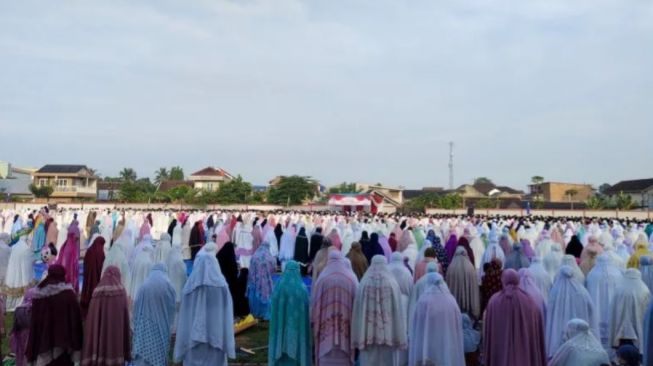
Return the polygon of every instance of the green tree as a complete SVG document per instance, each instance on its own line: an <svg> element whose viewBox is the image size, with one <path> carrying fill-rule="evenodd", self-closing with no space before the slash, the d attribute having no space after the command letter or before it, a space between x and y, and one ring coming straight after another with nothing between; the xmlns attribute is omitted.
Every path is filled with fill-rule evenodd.
<svg viewBox="0 0 653 366"><path fill-rule="evenodd" d="M486 209L495 208L496 206L496 202L493 200L489 198L483 198L479 200L478 200L475 207L481 209Z"/></svg>
<svg viewBox="0 0 653 366"><path fill-rule="evenodd" d="M170 168L169 175L169 179L179 181L184 180L184 173L183 169L179 166L174 166Z"/></svg>
<svg viewBox="0 0 653 366"><path fill-rule="evenodd" d="M249 183L244 181L239 174L237 177L227 182L221 184L216 192L216 198L219 203L226 204L249 203L252 195L252 185Z"/></svg>
<svg viewBox="0 0 653 366"><path fill-rule="evenodd" d="M544 182L544 178L541 176L537 175L532 177L531 176L531 180L532 184L537 185L542 184Z"/></svg>
<svg viewBox="0 0 653 366"><path fill-rule="evenodd" d="M412 199L407 202L404 206L407 211L412 212L424 212L428 208L435 208L440 207L440 202L442 195L434 192L430 192L419 196Z"/></svg>
<svg viewBox="0 0 653 366"><path fill-rule="evenodd" d="M37 198L44 198L49 199L53 193L54 189L52 186L48 185L38 186L34 184L30 184L29 187L30 192Z"/></svg>
<svg viewBox="0 0 653 366"><path fill-rule="evenodd" d="M589 198L586 202L586 206L590 209L596 210L605 209L607 206L607 202L604 196L597 195Z"/></svg>
<svg viewBox="0 0 653 366"><path fill-rule="evenodd" d="M490 179L486 177L479 177L474 180L474 184L494 184L491 179Z"/></svg>
<svg viewBox="0 0 653 366"><path fill-rule="evenodd" d="M193 196L193 188L190 187L185 185L181 185L173 188L167 191L166 193L172 202L183 202L185 198L187 198Z"/></svg>
<svg viewBox="0 0 653 366"><path fill-rule="evenodd" d="M635 203L630 195L626 194L623 192L619 192L619 194L615 197L615 201L616 207L617 208L621 210L628 210L632 209L635 205Z"/></svg>
<svg viewBox="0 0 653 366"><path fill-rule="evenodd" d="M120 171L119 175L122 180L128 182L133 182L137 180L137 175L134 169L126 167Z"/></svg>
<svg viewBox="0 0 653 366"><path fill-rule="evenodd" d="M604 183L600 185L598 189L599 194L603 195L607 195L607 191L611 188L611 185L607 183Z"/></svg>
<svg viewBox="0 0 653 366"><path fill-rule="evenodd" d="M359 193L356 183L350 183L344 182L339 185L329 188L329 189L328 193L332 194L347 193Z"/></svg>
<svg viewBox="0 0 653 366"><path fill-rule="evenodd" d="M252 193L251 202L256 204L265 203L267 198L266 196L266 192L258 191Z"/></svg>
<svg viewBox="0 0 653 366"><path fill-rule="evenodd" d="M441 199L440 204L440 208L447 209L452 209L461 208L462 206L462 198L463 197L458 194L447 194Z"/></svg>
<svg viewBox="0 0 653 366"><path fill-rule="evenodd" d="M119 197L121 201L133 203L140 202L146 202L154 197L156 192L156 187L150 182L149 178L144 178L134 181L126 181L121 185Z"/></svg>
<svg viewBox="0 0 653 366"><path fill-rule="evenodd" d="M571 209L573 210L573 197L577 195L578 194L578 190L574 189L569 189L565 191L565 195L568 197L570 204Z"/></svg>
<svg viewBox="0 0 653 366"><path fill-rule="evenodd" d="M156 185L160 185L162 181L169 180L169 175L170 175L168 171L165 167L161 167L155 172L155 176L154 181Z"/></svg>
<svg viewBox="0 0 653 366"><path fill-rule="evenodd" d="M280 205L297 205L302 204L305 200L310 199L314 196L317 190L316 183L312 178L294 175L280 177L279 181L275 186L271 187L268 193L268 202Z"/></svg>

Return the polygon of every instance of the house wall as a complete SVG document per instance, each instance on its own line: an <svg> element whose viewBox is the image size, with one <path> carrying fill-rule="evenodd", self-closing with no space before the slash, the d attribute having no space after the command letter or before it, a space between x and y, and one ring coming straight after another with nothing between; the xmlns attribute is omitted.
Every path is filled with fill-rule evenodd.
<svg viewBox="0 0 653 366"><path fill-rule="evenodd" d="M585 202L593 195L593 191L591 185L581 184L557 183L550 183L542 183L542 193L545 201L552 202L570 202L569 198L565 193L567 190L574 189L579 192L571 198L571 202Z"/></svg>
<svg viewBox="0 0 653 366"><path fill-rule="evenodd" d="M220 181L194 181L193 183L195 189L204 190L216 191L219 187L222 182Z"/></svg>

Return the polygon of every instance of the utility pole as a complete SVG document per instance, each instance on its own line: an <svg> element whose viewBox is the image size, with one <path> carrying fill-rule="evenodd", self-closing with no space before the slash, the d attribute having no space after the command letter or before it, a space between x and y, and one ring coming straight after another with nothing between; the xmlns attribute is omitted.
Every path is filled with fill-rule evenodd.
<svg viewBox="0 0 653 366"><path fill-rule="evenodd" d="M454 187L454 170L453 159L454 155L453 151L454 145L453 141L449 141L449 165L448 163L449 170L449 188L451 191Z"/></svg>

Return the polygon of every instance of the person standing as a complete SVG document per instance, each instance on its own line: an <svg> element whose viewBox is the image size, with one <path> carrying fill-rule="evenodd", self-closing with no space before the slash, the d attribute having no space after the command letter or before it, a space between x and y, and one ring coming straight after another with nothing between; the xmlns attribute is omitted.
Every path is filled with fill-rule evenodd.
<svg viewBox="0 0 653 366"><path fill-rule="evenodd" d="M183 362L183 366L207 365L224 366L228 364L228 358L235 358L235 347L233 305L226 280L222 275L216 258L213 253L202 253L197 255L194 265L194 269L184 287L177 329L176 341L174 351L174 359L176 363Z"/></svg>
<svg viewBox="0 0 653 366"><path fill-rule="evenodd" d="M309 313L309 294L300 276L299 263L290 260L286 265L282 278L274 290L272 297L269 343L268 364L276 366L294 365L299 366L311 366L311 337Z"/></svg>
<svg viewBox="0 0 653 366"><path fill-rule="evenodd" d="M354 301L358 284L358 280L350 268L345 257L338 251L331 251L329 256L327 264L314 286L311 295L311 322L313 326L313 334L315 341L316 366L339 365L352 365L354 361L354 351L351 347L351 327Z"/></svg>
<svg viewBox="0 0 653 366"><path fill-rule="evenodd" d="M29 336L26 351L26 358L30 364L54 366L71 366L79 360L83 337L81 311L77 300L77 296L73 288L66 280L66 271L62 265L54 265L49 268L47 277L39 284L33 299Z"/></svg>
<svg viewBox="0 0 653 366"><path fill-rule="evenodd" d="M167 365L170 343L171 331L175 315L175 292L168 278L165 264L158 262L152 269L136 296L133 307L133 366L150 366Z"/></svg>
<svg viewBox="0 0 653 366"><path fill-rule="evenodd" d="M111 366L122 365L131 360L131 333L127 294L121 283L120 269L110 265L104 273L93 293L85 323L85 334L81 361L81 365L88 366Z"/></svg>

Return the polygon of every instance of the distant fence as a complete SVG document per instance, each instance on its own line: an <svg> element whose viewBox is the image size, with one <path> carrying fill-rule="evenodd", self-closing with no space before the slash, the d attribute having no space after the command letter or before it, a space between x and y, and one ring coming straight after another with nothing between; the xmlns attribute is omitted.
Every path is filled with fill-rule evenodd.
<svg viewBox="0 0 653 366"><path fill-rule="evenodd" d="M531 209L530 214L536 216L569 217L586 217L609 218L628 218L638 220L649 220L653 217L653 213L649 210L631 210L627 211L617 210L569 210L559 209L553 210ZM523 216L527 214L527 209L477 209L474 210L475 214L488 215ZM456 209L452 210L440 209L427 209L427 214L444 214L463 215L467 214L467 209Z"/></svg>
<svg viewBox="0 0 653 366"><path fill-rule="evenodd" d="M257 204L251 205L208 205L204 206L183 204L166 204L154 203L150 204L142 203L59 203L55 205L58 208L78 210L84 209L95 210L120 209L129 210L189 210L238 210L261 211L289 210L306 211L323 211L331 208L327 205L298 205L294 206L268 205ZM45 203L0 203L0 209L29 210L34 209L38 209L46 205Z"/></svg>

